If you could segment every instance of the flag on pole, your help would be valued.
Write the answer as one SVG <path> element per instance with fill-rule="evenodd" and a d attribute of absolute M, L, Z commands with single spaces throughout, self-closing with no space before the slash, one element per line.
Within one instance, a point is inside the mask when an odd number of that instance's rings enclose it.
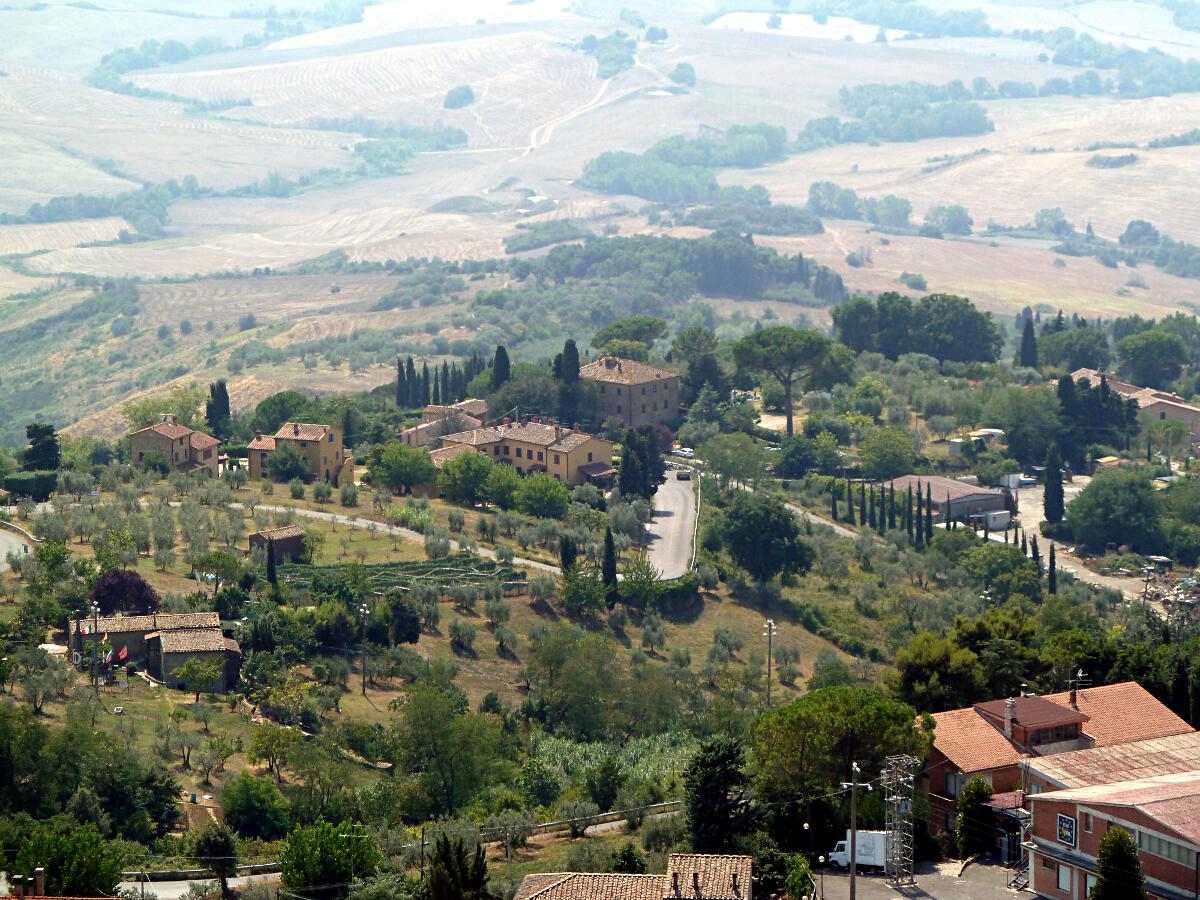
<path fill-rule="evenodd" d="M 107 643 L 109 640 L 109 636 L 107 632 L 105 632 L 101 641 Z"/>
<path fill-rule="evenodd" d="M 123 662 L 127 659 L 128 655 L 128 649 L 127 645 L 123 646 L 118 655 L 118 659 Z"/>
<path fill-rule="evenodd" d="M 111 664 L 113 657 L 113 652 L 111 648 L 106 655 L 104 659 L 104 664 Z"/>

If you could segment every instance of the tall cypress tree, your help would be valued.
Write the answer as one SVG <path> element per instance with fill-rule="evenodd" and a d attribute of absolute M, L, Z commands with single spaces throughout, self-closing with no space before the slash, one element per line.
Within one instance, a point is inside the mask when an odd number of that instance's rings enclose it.
<path fill-rule="evenodd" d="M 447 405 L 455 401 L 451 393 L 450 368 L 447 362 L 443 361 L 441 372 L 441 402 Z"/>
<path fill-rule="evenodd" d="M 1051 542 L 1049 553 L 1049 561 L 1047 573 L 1048 585 L 1048 592 L 1052 595 L 1057 594 L 1057 583 L 1056 556 L 1055 545 Z"/>
<path fill-rule="evenodd" d="M 894 483 L 889 485 L 888 496 L 888 530 L 896 530 L 896 509 Z"/>
<path fill-rule="evenodd" d="M 925 534 L 925 541 L 927 545 L 931 545 L 933 538 L 933 514 L 931 494 L 931 485 L 927 483 L 926 488 L 926 503 Z"/>
<path fill-rule="evenodd" d="M 430 376 L 428 364 L 423 362 L 422 368 L 420 404 L 422 407 L 430 405 L 431 400 L 431 389 Z"/>
<path fill-rule="evenodd" d="M 919 481 L 915 493 L 916 494 L 915 501 L 914 544 L 916 549 L 919 551 L 923 549 L 925 544 L 924 535 L 925 530 L 924 523 L 923 495 Z"/>
<path fill-rule="evenodd" d="M 443 403 L 441 388 L 441 382 L 438 370 L 434 368 L 434 378 L 431 396 L 431 402 L 435 405 L 439 405 Z"/>
<path fill-rule="evenodd" d="M 839 482 L 835 480 L 831 484 L 831 520 L 836 523 L 839 519 L 839 514 L 837 494 L 840 487 Z"/>
<path fill-rule="evenodd" d="M 1064 492 L 1062 482 L 1062 463 L 1060 454 L 1056 445 L 1052 444 L 1048 449 L 1046 462 L 1044 492 L 1044 516 L 1047 522 L 1057 524 L 1063 520 L 1065 512 Z"/>
<path fill-rule="evenodd" d="M 866 494 L 865 481 L 860 482 L 859 503 L 859 523 L 865 526 L 867 523 Z"/>
<path fill-rule="evenodd" d="M 1017 361 L 1020 367 L 1036 369 L 1038 364 L 1038 353 L 1037 342 L 1032 319 L 1026 318 L 1024 324 Z"/>
<path fill-rule="evenodd" d="M 846 482 L 847 508 L 847 516 L 846 521 L 851 525 L 856 525 L 855 504 L 852 485 L 848 476 Z"/>
<path fill-rule="evenodd" d="M 907 489 L 905 496 L 905 507 L 903 512 L 904 526 L 907 533 L 910 544 L 914 541 L 913 522 L 913 491 L 911 485 Z"/>
<path fill-rule="evenodd" d="M 868 508 L 869 522 L 869 527 L 874 531 L 877 527 L 876 495 L 874 485 L 872 485 L 869 494 Z"/>
<path fill-rule="evenodd" d="M 950 495 L 947 493 L 945 512 L 942 520 L 946 530 L 953 530 L 954 524 L 954 519 L 952 507 L 952 503 Z"/>
<path fill-rule="evenodd" d="M 403 360 L 397 356 L 397 376 L 395 394 L 395 400 L 397 407 L 405 407 L 407 400 L 407 390 L 405 382 L 405 372 Z"/>
<path fill-rule="evenodd" d="M 509 357 L 506 348 L 502 345 L 498 345 L 493 358 L 491 378 L 491 385 L 493 390 L 497 390 L 507 382 L 511 376 L 511 369 Z"/>
<path fill-rule="evenodd" d="M 231 433 L 231 410 L 226 381 L 222 379 L 210 384 L 209 391 L 210 395 L 206 407 L 206 420 L 213 435 L 220 439 L 226 439 Z"/>
<path fill-rule="evenodd" d="M 405 405 L 410 408 L 414 406 L 418 405 L 420 388 L 413 358 L 410 354 L 406 359 L 405 370 L 406 398 Z"/>
<path fill-rule="evenodd" d="M 617 564 L 614 540 L 611 527 L 606 526 L 602 565 L 601 569 L 602 579 L 605 586 L 608 606 L 611 609 L 618 599 L 618 589 Z"/>
<path fill-rule="evenodd" d="M 267 579 L 269 584 L 276 585 L 277 583 L 275 544 L 273 538 L 268 538 L 266 546 L 267 556 Z"/>

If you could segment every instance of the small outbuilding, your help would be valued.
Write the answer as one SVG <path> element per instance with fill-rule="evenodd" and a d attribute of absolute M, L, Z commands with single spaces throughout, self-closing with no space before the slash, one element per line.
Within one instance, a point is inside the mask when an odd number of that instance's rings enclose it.
<path fill-rule="evenodd" d="M 305 551 L 304 544 L 305 530 L 297 525 L 287 525 L 254 533 L 249 536 L 249 543 L 251 550 L 260 547 L 274 546 L 275 563 L 289 562 L 302 558 Z"/>

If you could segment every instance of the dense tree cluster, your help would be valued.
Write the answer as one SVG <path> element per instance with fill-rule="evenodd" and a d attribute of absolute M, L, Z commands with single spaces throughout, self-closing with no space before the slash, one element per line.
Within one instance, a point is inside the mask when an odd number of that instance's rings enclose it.
<path fill-rule="evenodd" d="M 855 352 L 874 351 L 894 360 L 907 353 L 921 353 L 943 361 L 995 361 L 1002 344 L 1001 335 L 990 314 L 978 310 L 964 297 L 940 294 L 927 295 L 914 303 L 907 297 L 894 293 L 884 293 L 874 301 L 859 296 L 834 309 L 833 316 L 839 339 Z"/>

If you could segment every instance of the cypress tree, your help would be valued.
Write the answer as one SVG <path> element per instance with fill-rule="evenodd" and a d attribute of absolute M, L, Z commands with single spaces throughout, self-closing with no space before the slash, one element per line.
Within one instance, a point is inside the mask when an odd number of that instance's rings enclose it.
<path fill-rule="evenodd" d="M 946 504 L 944 517 L 944 524 L 947 530 L 953 530 L 954 521 L 952 513 L 952 501 L 948 492 L 946 500 Z"/>
<path fill-rule="evenodd" d="M 1022 528 L 1021 537 L 1021 549 L 1022 555 L 1028 557 L 1028 546 L 1026 534 Z"/>
<path fill-rule="evenodd" d="M 416 406 L 419 398 L 419 385 L 413 357 L 410 354 L 407 358 L 405 366 L 405 373 L 406 395 L 405 406 L 410 407 Z"/>
<path fill-rule="evenodd" d="M 889 485 L 888 498 L 888 529 L 892 530 L 896 530 L 896 509 L 894 483 Z"/>
<path fill-rule="evenodd" d="M 872 484 L 869 494 L 868 510 L 869 518 L 869 527 L 874 531 L 877 527 L 876 503 L 875 488 Z"/>
<path fill-rule="evenodd" d="M 926 489 L 926 508 L 925 531 L 925 541 L 927 545 L 931 545 L 933 538 L 933 515 L 931 493 L 931 486 L 927 482 Z"/>
<path fill-rule="evenodd" d="M 866 492 L 865 481 L 860 482 L 859 505 L 859 523 L 865 526 L 867 523 L 866 496 Z"/>
<path fill-rule="evenodd" d="M 1034 330 L 1032 319 L 1026 317 L 1023 329 L 1018 356 L 1018 365 L 1025 368 L 1037 368 L 1038 360 L 1038 353 L 1036 336 Z"/>
<path fill-rule="evenodd" d="M 441 373 L 441 393 L 442 403 L 449 404 L 454 402 L 451 393 L 450 369 L 447 362 L 443 361 Z"/>
<path fill-rule="evenodd" d="M 277 578 L 274 539 L 268 538 L 266 547 L 267 551 L 267 579 L 269 584 L 273 585 L 277 585 Z"/>
<path fill-rule="evenodd" d="M 439 405 L 444 401 L 442 400 L 441 381 L 439 373 L 435 367 L 434 372 L 434 377 L 431 398 L 433 405 Z"/>
<path fill-rule="evenodd" d="M 1065 513 L 1064 495 L 1062 481 L 1062 463 L 1058 448 L 1052 444 L 1048 449 L 1046 463 L 1044 493 L 1044 514 L 1046 521 L 1056 525 L 1063 520 Z"/>
<path fill-rule="evenodd" d="M 423 363 L 422 368 L 421 383 L 421 393 L 419 399 L 419 405 L 423 407 L 429 405 L 431 394 L 430 390 L 431 386 L 430 379 L 429 368 L 427 363 Z"/>
<path fill-rule="evenodd" d="M 1047 575 L 1048 577 L 1048 592 L 1052 595 L 1057 594 L 1057 583 L 1056 556 L 1055 545 L 1051 542 L 1049 553 L 1049 562 Z"/>
<path fill-rule="evenodd" d="M 1040 546 L 1039 545 L 1036 534 L 1031 537 L 1030 549 L 1032 558 L 1034 561 L 1040 578 L 1042 570 Z"/>
<path fill-rule="evenodd" d="M 396 363 L 397 370 L 397 375 L 395 395 L 395 400 L 397 407 L 405 407 L 407 400 L 407 390 L 405 380 L 405 371 L 403 361 L 399 356 Z"/>
<path fill-rule="evenodd" d="M 913 508 L 913 491 L 910 485 L 906 492 L 905 507 L 903 511 L 904 525 L 908 537 L 910 545 L 914 539 L 912 510 Z"/>
<path fill-rule="evenodd" d="M 923 549 L 925 544 L 924 511 L 923 508 L 923 495 L 918 482 L 916 493 L 916 500 L 914 530 L 914 542 L 915 548 L 919 551 Z"/>
<path fill-rule="evenodd" d="M 610 609 L 616 603 L 618 596 L 617 564 L 614 539 L 611 528 L 606 526 L 603 556 L 601 571 L 602 579 L 606 589 L 607 602 Z"/>
<path fill-rule="evenodd" d="M 851 525 L 856 525 L 855 504 L 852 485 L 848 476 L 846 482 L 847 508 L 847 514 L 846 521 Z"/>
<path fill-rule="evenodd" d="M 507 382 L 511 375 L 510 361 L 506 348 L 502 345 L 498 345 L 493 358 L 491 380 L 492 389 L 497 390 Z"/>
<path fill-rule="evenodd" d="M 839 518 L 838 502 L 837 497 L 837 492 L 840 485 L 835 479 L 831 484 L 831 517 L 832 521 L 837 522 Z"/>
<path fill-rule="evenodd" d="M 559 545 L 560 563 L 562 571 L 565 572 L 574 566 L 577 558 L 577 547 L 573 538 L 565 534 L 560 536 L 559 541 Z"/>

